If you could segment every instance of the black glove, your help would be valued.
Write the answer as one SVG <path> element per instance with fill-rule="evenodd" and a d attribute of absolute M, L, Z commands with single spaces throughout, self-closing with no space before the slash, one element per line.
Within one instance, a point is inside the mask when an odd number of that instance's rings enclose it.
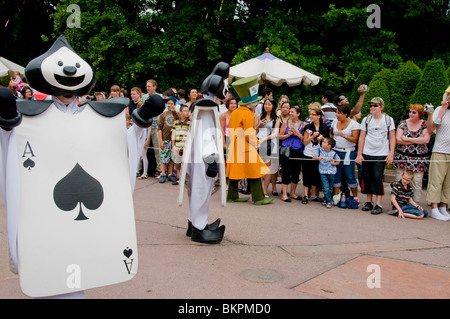
<path fill-rule="evenodd" d="M 22 115 L 17 111 L 16 100 L 15 96 L 14 96 L 12 91 L 8 88 L 4 87 L 0 87 L 0 127 L 6 130 L 10 130 L 21 123 Z"/>
<path fill-rule="evenodd" d="M 153 94 L 145 101 L 141 108 L 133 110 L 132 116 L 134 123 L 142 127 L 149 127 L 152 123 L 152 118 L 157 116 L 162 113 L 165 109 L 165 104 L 163 99 L 157 94 Z"/>
<path fill-rule="evenodd" d="M 219 171 L 219 169 L 217 163 L 215 161 L 208 165 L 208 167 L 206 173 L 207 176 L 212 178 L 216 177 Z"/>

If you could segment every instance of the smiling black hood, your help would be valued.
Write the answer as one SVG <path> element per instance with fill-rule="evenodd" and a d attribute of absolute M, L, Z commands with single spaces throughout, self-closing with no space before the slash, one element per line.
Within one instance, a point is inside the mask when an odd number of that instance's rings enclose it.
<path fill-rule="evenodd" d="M 96 82 L 96 76 L 95 72 L 90 65 L 79 56 L 71 46 L 62 34 L 47 52 L 29 62 L 25 69 L 25 74 L 28 83 L 32 88 L 44 93 L 55 96 L 68 95 L 82 96 L 88 94 L 92 89 Z"/>

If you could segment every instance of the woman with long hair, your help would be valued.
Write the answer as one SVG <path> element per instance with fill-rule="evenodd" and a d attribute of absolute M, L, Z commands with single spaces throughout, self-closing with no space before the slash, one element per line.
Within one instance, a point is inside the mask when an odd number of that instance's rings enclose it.
<path fill-rule="evenodd" d="M 255 128 L 257 132 L 257 136 L 259 141 L 259 154 L 266 164 L 272 170 L 263 177 L 263 187 L 264 195 L 268 197 L 267 191 L 270 183 L 272 184 L 272 195 L 278 195 L 276 184 L 276 178 L 278 170 L 278 164 L 277 162 L 272 165 L 271 155 L 279 153 L 272 151 L 278 149 L 278 145 L 279 123 L 277 123 L 276 111 L 273 98 L 265 98 L 261 115 L 255 119 Z M 273 170 L 272 166 L 275 166 Z"/>

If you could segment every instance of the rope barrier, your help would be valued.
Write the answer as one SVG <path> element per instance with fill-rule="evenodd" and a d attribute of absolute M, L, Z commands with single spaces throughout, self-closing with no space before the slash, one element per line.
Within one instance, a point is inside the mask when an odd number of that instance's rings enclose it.
<path fill-rule="evenodd" d="M 446 163 L 450 162 L 450 160 L 425 160 L 421 162 L 424 162 L 429 163 L 433 162 L 440 163 Z M 289 158 L 290 160 L 309 161 L 319 161 L 311 158 Z M 275 156 L 259 156 L 263 159 L 279 159 L 279 156 L 275 157 Z M 386 160 L 364 160 L 361 162 L 386 162 Z M 405 160 L 394 160 L 390 163 L 399 162 L 405 162 Z M 157 149 L 161 150 L 161 148 L 151 147 L 146 148 L 155 150 Z M 350 160 L 349 158 L 348 162 L 356 162 L 356 160 Z M 325 161 L 329 161 L 330 160 L 324 159 Z M 344 161 L 342 158 L 340 161 Z"/>

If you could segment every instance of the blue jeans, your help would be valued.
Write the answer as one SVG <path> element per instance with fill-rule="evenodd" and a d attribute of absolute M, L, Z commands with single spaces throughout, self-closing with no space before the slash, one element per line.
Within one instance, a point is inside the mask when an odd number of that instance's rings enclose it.
<path fill-rule="evenodd" d="M 332 203 L 333 189 L 335 174 L 320 174 L 321 181 L 322 185 L 322 190 L 324 194 L 326 204 L 327 203 Z"/>
<path fill-rule="evenodd" d="M 403 213 L 406 213 L 418 216 L 424 215 L 424 217 L 427 217 L 428 215 L 427 209 L 426 211 L 424 208 L 423 212 L 416 208 L 415 206 L 408 204 L 409 205 L 405 205 L 401 206 Z"/>

